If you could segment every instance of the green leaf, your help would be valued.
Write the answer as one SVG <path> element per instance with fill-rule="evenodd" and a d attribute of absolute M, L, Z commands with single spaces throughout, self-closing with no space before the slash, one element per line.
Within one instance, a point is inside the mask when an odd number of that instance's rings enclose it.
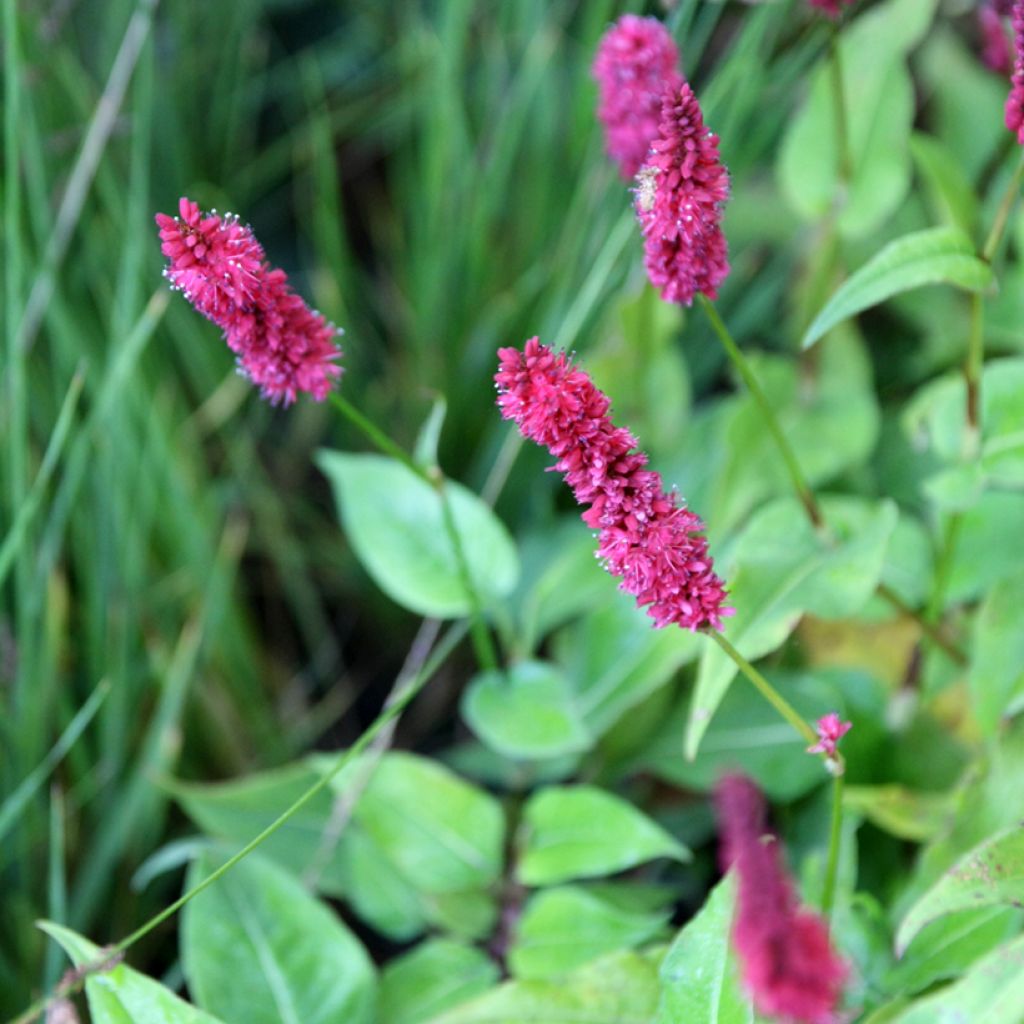
<path fill-rule="evenodd" d="M 500 972 L 495 962 L 479 949 L 446 939 L 432 939 L 421 944 L 410 952 L 391 961 L 381 974 L 379 1015 L 380 1024 L 420 1024 L 448 1009 L 459 1005 L 487 990 L 500 978 Z"/>
<path fill-rule="evenodd" d="M 975 963 L 961 979 L 936 993 L 917 1001 L 895 1019 L 894 1024 L 979 1024 L 1018 1024 L 1024 1017 L 1024 973 L 1021 969 L 1021 962 L 1024 957 L 1024 936 L 994 950 Z"/>
<path fill-rule="evenodd" d="M 912 790 L 897 784 L 872 786 L 848 786 L 844 788 L 843 806 L 858 812 L 878 827 L 894 836 L 911 841 L 922 842 L 935 837 L 944 826 L 953 811 L 953 798 L 948 794 Z"/>
<path fill-rule="evenodd" d="M 656 1008 L 658 995 L 656 958 L 629 952 L 613 954 L 556 981 L 538 980 L 520 980 L 508 982 L 464 1005 L 434 1018 L 431 1024 L 586 1024 L 641 1024 L 650 1020 Z"/>
<path fill-rule="evenodd" d="M 792 121 L 780 148 L 777 168 L 781 189 L 793 208 L 808 221 L 820 221 L 834 209 L 838 209 L 838 227 L 844 236 L 864 236 L 877 229 L 896 210 L 910 186 L 911 172 L 907 143 L 912 127 L 915 106 L 913 86 L 905 57 L 926 32 L 934 16 L 936 0 L 890 0 L 865 12 L 841 33 L 839 41 L 853 179 L 841 184 L 833 86 L 828 56 L 814 70 L 807 102 Z"/>
<path fill-rule="evenodd" d="M 751 661 L 774 650 L 784 642 L 806 610 L 821 618 L 841 618 L 857 612 L 874 592 L 883 569 L 887 547 L 898 518 L 894 503 L 886 501 L 878 503 L 851 497 L 825 497 L 820 500 L 823 515 L 837 541 L 827 541 L 809 524 L 797 500 L 789 497 L 772 503 L 755 514 L 737 540 L 723 569 L 736 615 L 726 622 L 725 635 Z M 708 641 L 702 654 L 684 745 L 685 757 L 693 760 L 710 721 L 738 669 L 719 646 Z"/>
<path fill-rule="evenodd" d="M 680 931 L 665 957 L 660 970 L 661 995 L 654 1024 L 752 1024 L 755 1019 L 752 1005 L 740 989 L 738 966 L 730 938 L 735 892 L 735 880 L 731 872 L 711 892 L 699 913 Z"/>
<path fill-rule="evenodd" d="M 406 879 L 421 892 L 438 894 L 458 892 L 490 885 L 500 877 L 503 856 L 504 816 L 497 799 L 430 759 L 406 753 L 392 752 L 383 756 L 356 807 L 353 817 Z"/>
<path fill-rule="evenodd" d="M 897 932 L 896 947 L 898 952 L 905 950 L 913 937 L 926 924 L 953 911 L 1005 904 L 1020 906 L 1024 898 L 1024 831 L 1017 824 L 987 839 L 961 859 L 918 899 L 904 917 Z"/>
<path fill-rule="evenodd" d="M 987 593 L 975 619 L 971 666 L 968 679 L 971 690 L 975 715 L 983 731 L 991 737 L 995 734 L 1004 715 L 1019 710 L 1021 698 L 1024 693 L 1024 632 L 1021 628 L 1021 610 L 1024 606 L 1024 572 L 1019 572 L 1000 581 Z"/>
<path fill-rule="evenodd" d="M 504 672 L 494 671 L 477 675 L 464 692 L 461 707 L 464 720 L 481 739 L 500 753 L 513 758 L 542 758 L 588 750 L 593 740 L 578 711 L 570 684 L 556 666 L 538 661 L 518 662 Z"/>
<path fill-rule="evenodd" d="M 616 591 L 612 583 L 607 602 L 558 634 L 555 641 L 555 657 L 571 681 L 576 695 L 576 706 L 592 733 L 603 734 L 625 714 L 666 683 L 681 666 L 694 659 L 702 647 L 703 639 L 688 631 L 675 628 L 656 630 L 651 620 L 630 596 Z"/>
<path fill-rule="evenodd" d="M 525 885 L 548 885 L 575 879 L 607 875 L 658 857 L 688 860 L 691 853 L 662 828 L 628 802 L 596 787 L 575 786 L 571 787 L 549 787 L 529 798 L 523 812 L 524 840 L 517 875 Z"/>
<path fill-rule="evenodd" d="M 159 983 L 121 963 L 111 969 L 92 974 L 86 979 L 85 988 L 93 1024 L 215 1024 L 219 1024 L 218 1019 L 189 1004 Z M 69 929 L 55 923 L 43 921 L 38 925 L 62 946 L 77 967 L 103 959 L 103 950 Z"/>
<path fill-rule="evenodd" d="M 913 233 L 891 242 L 842 284 L 807 329 L 802 342 L 804 349 L 811 346 L 838 323 L 899 293 L 928 284 L 947 283 L 972 291 L 980 291 L 992 287 L 995 281 L 991 268 L 975 255 L 974 248 L 968 236 L 957 228 L 939 227 Z"/>
<path fill-rule="evenodd" d="M 544 890 L 531 896 L 523 911 L 508 958 L 512 975 L 521 978 L 543 979 L 559 977 L 603 955 L 622 949 L 635 947 L 657 936 L 670 916 L 670 912 L 645 912 L 624 908 L 581 886 L 563 886 Z"/>
<path fill-rule="evenodd" d="M 473 604 L 463 584 L 458 562 L 445 526 L 441 496 L 433 488 L 396 460 L 376 455 L 356 455 L 324 450 L 318 455 L 318 465 L 331 482 L 348 538 L 357 557 L 380 588 L 399 604 L 419 614 L 440 617 L 457 617 L 469 614 Z M 477 496 L 457 483 L 448 482 L 445 488 L 473 584 L 485 606 L 512 592 L 519 572 L 516 549 L 503 524 Z"/>
<path fill-rule="evenodd" d="M 910 139 L 910 151 L 920 174 L 926 183 L 938 213 L 949 224 L 969 234 L 974 231 L 978 217 L 978 202 L 974 187 L 964 170 L 960 157 L 933 136 L 915 132 Z"/>
<path fill-rule="evenodd" d="M 915 936 L 899 963 L 893 967 L 884 981 L 886 992 L 910 994 L 924 990 L 938 981 L 961 976 L 974 961 L 1019 933 L 1024 916 L 1017 908 L 988 907 L 954 912 L 923 927 Z"/>
<path fill-rule="evenodd" d="M 296 878 L 254 853 L 184 906 L 181 934 L 183 969 L 195 1002 L 228 1020 L 256 1024 L 323 1024 L 342 1020 L 356 1024 L 371 1024 L 375 1016 L 376 982 L 372 962 L 360 943 L 327 906 L 308 893 Z M 218 867 L 219 860 L 207 853 L 198 858 L 189 873 L 186 888 L 191 888 Z"/>
<path fill-rule="evenodd" d="M 985 492 L 975 506 L 962 514 L 958 535 L 949 570 L 949 580 L 946 592 L 946 605 L 958 604 L 982 597 L 993 584 L 1024 569 L 1024 544 L 1020 543 L 1020 525 L 1024 520 L 1024 495 L 1015 493 Z"/>

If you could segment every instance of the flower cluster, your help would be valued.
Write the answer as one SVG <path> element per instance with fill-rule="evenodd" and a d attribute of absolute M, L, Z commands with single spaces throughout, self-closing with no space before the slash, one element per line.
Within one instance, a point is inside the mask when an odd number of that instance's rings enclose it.
<path fill-rule="evenodd" d="M 631 433 L 610 421 L 610 401 L 564 353 L 556 354 L 533 337 L 522 350 L 506 348 L 499 350 L 498 404 L 504 418 L 515 421 L 523 436 L 547 448 L 558 460 L 554 468 L 562 473 L 580 505 L 588 506 L 581 518 L 599 533 L 598 556 L 611 574 L 622 579 L 621 589 L 631 593 L 660 627 L 673 623 L 694 630 L 706 626 L 720 628 L 722 616 L 729 614 L 723 584 L 713 571 L 701 520 L 664 490 L 660 474 L 646 468 L 648 460 Z"/>
<path fill-rule="evenodd" d="M 794 887 L 783 866 L 779 842 L 766 831 L 764 799 L 755 785 L 743 776 L 723 777 L 716 790 L 715 799 L 721 837 L 721 858 L 723 870 L 733 867 L 739 880 L 732 939 L 741 960 L 743 981 L 759 1013 L 802 1024 L 833 1024 L 837 1019 L 837 1008 L 849 969 L 831 947 L 826 922 L 814 913 L 799 907 Z"/>
<path fill-rule="evenodd" d="M 285 273 L 266 264 L 263 250 L 250 229 L 232 215 L 203 214 L 196 204 L 182 197 L 178 217 L 156 214 L 163 254 L 170 261 L 164 273 L 174 289 L 180 290 L 196 309 L 222 329 L 228 346 L 236 353 L 239 370 L 261 389 L 262 396 L 275 403 L 291 404 L 302 391 L 322 401 L 342 372 L 336 361 L 341 353 L 335 341 L 338 331 L 291 290 Z"/>
<path fill-rule="evenodd" d="M 653 141 L 650 157 L 640 172 L 635 205 L 644 236 L 645 265 L 651 282 L 660 290 L 663 300 L 690 305 L 698 291 L 711 299 L 717 298 L 717 289 L 729 271 L 726 239 L 721 228 L 722 208 L 729 195 L 729 179 L 718 153 L 718 138 L 706 129 L 698 102 L 690 86 L 685 82 L 664 92 L 658 134 Z"/>
<path fill-rule="evenodd" d="M 1019 143 L 1024 144 L 1024 0 L 1014 0 L 1011 12 L 1011 18 L 1014 40 L 1014 59 L 1010 90 L 1005 107 L 1005 122 L 1008 129 L 1016 134 Z"/>
<path fill-rule="evenodd" d="M 676 89 L 682 80 L 678 71 L 679 55 L 673 39 L 662 23 L 655 18 L 624 15 L 606 32 L 599 45 L 591 72 L 599 85 L 598 116 L 605 128 L 606 148 L 611 159 L 617 163 L 623 178 L 633 178 L 645 161 L 651 142 L 657 133 L 662 95 L 667 85 Z"/>
<path fill-rule="evenodd" d="M 996 0 L 988 0 L 977 8 L 977 19 L 982 43 L 981 60 L 991 70 L 1002 75 L 1010 75 L 1012 62 L 1009 42 L 1002 18 L 1009 10 L 1004 11 Z"/>
<path fill-rule="evenodd" d="M 829 758 L 835 758 L 837 754 L 837 747 L 838 743 L 852 727 L 852 722 L 843 722 L 837 713 L 831 712 L 816 720 L 815 726 L 819 741 L 806 749 L 808 753 L 823 753 Z"/>

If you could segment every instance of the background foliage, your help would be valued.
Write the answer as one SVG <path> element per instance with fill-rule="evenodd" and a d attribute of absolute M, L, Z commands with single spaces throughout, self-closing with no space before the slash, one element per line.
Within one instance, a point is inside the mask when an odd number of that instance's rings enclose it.
<path fill-rule="evenodd" d="M 533 336 L 577 351 L 666 475 L 704 520 L 738 612 L 727 633 L 809 717 L 835 709 L 856 724 L 844 743 L 850 775 L 835 936 L 856 969 L 849 1002 L 871 1020 L 935 1020 L 950 1007 L 1024 1020 L 1019 976 L 1020 816 L 1022 653 L 1022 220 L 1014 216 L 985 310 L 984 432 L 977 457 L 965 459 L 962 364 L 970 319 L 967 294 L 885 274 L 837 297 L 808 352 L 799 343 L 840 282 L 897 237 L 944 227 L 942 279 L 968 288 L 988 285 L 954 259 L 982 243 L 1017 159 L 1001 116 L 1006 84 L 977 63 L 967 3 L 897 0 L 861 4 L 845 35 L 854 173 L 836 216 L 837 159 L 826 70 L 827 27 L 794 1 L 753 5 L 680 0 L 665 13 L 732 177 L 726 227 L 734 268 L 717 307 L 750 356 L 839 541 L 827 547 L 805 524 L 755 406 L 731 378 L 704 319 L 660 304 L 644 283 L 629 193 L 603 155 L 589 66 L 600 32 L 631 3 L 540 0 L 478 5 L 465 0 L 29 3 L 4 2 L 4 487 L 0 528 L 0 1016 L 12 1015 L 56 982 L 72 957 L 125 935 L 271 820 L 372 720 L 413 649 L 435 642 L 430 620 L 466 614 L 464 594 L 431 541 L 415 479 L 374 455 L 323 406 L 273 410 L 254 398 L 210 326 L 164 289 L 152 216 L 187 193 L 205 206 L 239 211 L 303 293 L 346 331 L 344 393 L 464 486 L 473 554 L 510 677 L 481 674 L 466 643 L 443 663 L 378 763 L 359 759 L 256 854 L 88 987 L 92 1018 L 244 1021 L 469 1022 L 586 1013 L 599 1020 L 751 1020 L 726 941 L 732 892 L 717 879 L 708 790 L 721 768 L 741 766 L 767 790 L 809 902 L 819 897 L 830 806 L 821 768 L 709 644 L 682 632 L 654 632 L 593 562 L 592 541 L 539 451 L 517 450 L 492 406 L 495 348 Z M 943 873 L 962 858 L 994 856 L 1011 879 L 982 889 Z M 966 654 L 958 661 L 874 593 L 880 580 Z M 140 28 L 142 45 L 122 100 L 110 71 Z"/>

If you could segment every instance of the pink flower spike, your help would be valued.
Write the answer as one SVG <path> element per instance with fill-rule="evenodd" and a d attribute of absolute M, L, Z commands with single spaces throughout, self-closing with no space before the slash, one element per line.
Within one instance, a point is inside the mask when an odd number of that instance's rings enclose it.
<path fill-rule="evenodd" d="M 340 332 L 291 290 L 284 272 L 270 267 L 251 229 L 242 225 L 234 215 L 203 214 L 198 205 L 182 196 L 178 217 L 156 214 L 162 251 L 170 262 L 164 272 L 173 289 L 181 291 L 194 307 L 223 330 L 224 340 L 236 355 L 239 371 L 260 388 L 262 396 L 275 404 L 291 404 L 302 391 L 319 401 L 325 399 L 343 371 L 336 363 L 341 354 L 335 339 Z"/>
<path fill-rule="evenodd" d="M 1005 122 L 1008 129 L 1016 134 L 1018 142 L 1024 146 L 1024 0 L 1014 0 L 1011 12 L 1011 19 L 1014 41 L 1014 59 L 1010 90 L 1005 107 Z"/>
<path fill-rule="evenodd" d="M 758 1013 L 795 1024 L 835 1024 L 839 1019 L 837 1010 L 848 971 L 847 965 L 832 949 L 825 920 L 798 904 L 795 889 L 783 866 L 780 842 L 766 830 L 764 798 L 753 782 L 743 776 L 734 775 L 723 778 L 715 789 L 715 803 L 721 837 L 721 858 L 723 871 L 731 867 L 737 872 L 738 884 L 732 939 L 741 962 L 743 981 Z"/>
<path fill-rule="evenodd" d="M 842 5 L 851 5 L 856 0 L 809 0 L 811 6 L 821 11 L 833 19 L 838 18 L 841 12 Z"/>
<path fill-rule="evenodd" d="M 807 753 L 821 753 L 830 758 L 835 758 L 837 753 L 837 745 L 839 741 L 852 727 L 852 722 L 842 722 L 837 713 L 831 712 L 817 720 L 815 727 L 819 737 L 818 742 L 807 748 Z"/>
<path fill-rule="evenodd" d="M 991 70 L 1002 75 L 1011 74 L 1012 60 L 1009 40 L 1004 25 L 999 7 L 994 2 L 987 2 L 978 7 L 977 12 L 978 23 L 982 39 L 981 60 Z"/>
<path fill-rule="evenodd" d="M 646 159 L 650 145 L 657 133 L 663 91 L 667 85 L 678 88 L 682 81 L 679 71 L 679 54 L 675 43 L 665 26 L 655 18 L 627 14 L 620 18 L 602 37 L 593 63 L 592 74 L 599 86 L 598 116 L 604 126 L 607 152 L 611 159 L 618 164 L 622 178 L 633 178 Z"/>
<path fill-rule="evenodd" d="M 499 369 L 495 377 L 501 416 L 516 423 L 523 436 L 547 448 L 558 460 L 553 468 L 562 473 L 579 504 L 587 506 L 581 518 L 598 533 L 598 556 L 609 573 L 622 579 L 620 588 L 634 595 L 659 628 L 672 623 L 692 630 L 721 627 L 721 618 L 732 613 L 724 604 L 726 594 L 722 581 L 715 574 L 700 518 L 679 503 L 675 493 L 665 493 L 659 473 L 646 469 L 647 455 L 636 450 L 637 440 L 628 430 L 614 426 L 609 413 L 610 401 L 564 353 L 555 353 L 532 337 L 521 351 L 512 347 L 499 350 Z"/>
<path fill-rule="evenodd" d="M 721 228 L 722 209 L 729 195 L 729 177 L 718 155 L 718 138 L 706 129 L 699 104 L 688 83 L 670 87 L 663 93 L 659 130 L 647 162 L 638 175 L 635 206 L 644 236 L 645 264 L 649 278 L 666 301 L 690 305 L 698 291 L 713 300 L 728 273 L 727 244 Z"/>

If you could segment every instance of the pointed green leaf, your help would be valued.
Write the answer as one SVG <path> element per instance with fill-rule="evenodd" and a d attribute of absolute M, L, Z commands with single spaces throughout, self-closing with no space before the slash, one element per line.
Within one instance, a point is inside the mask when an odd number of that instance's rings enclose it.
<path fill-rule="evenodd" d="M 419 614 L 440 617 L 457 617 L 469 614 L 473 605 L 463 583 L 458 560 L 446 529 L 442 501 L 437 491 L 399 462 L 382 456 L 321 450 L 317 464 L 331 482 L 347 536 L 358 559 L 380 588 L 399 604 Z M 518 576 L 518 560 L 514 544 L 503 524 L 482 500 L 463 486 L 449 481 L 445 488 L 469 572 L 475 588 L 486 605 L 511 592 Z"/>
<path fill-rule="evenodd" d="M 517 876 L 525 885 L 547 885 L 575 879 L 607 875 L 659 857 L 689 860 L 690 852 L 661 827 L 628 802 L 601 789 L 589 786 L 547 787 L 529 799 L 523 811 L 524 845 Z"/>
<path fill-rule="evenodd" d="M 928 284 L 946 283 L 971 291 L 980 291 L 993 287 L 995 280 L 991 267 L 975 255 L 974 247 L 967 235 L 957 228 L 941 227 L 913 233 L 891 242 L 840 286 L 807 329 L 802 344 L 805 349 L 811 346 L 838 323 L 895 295 Z"/>

